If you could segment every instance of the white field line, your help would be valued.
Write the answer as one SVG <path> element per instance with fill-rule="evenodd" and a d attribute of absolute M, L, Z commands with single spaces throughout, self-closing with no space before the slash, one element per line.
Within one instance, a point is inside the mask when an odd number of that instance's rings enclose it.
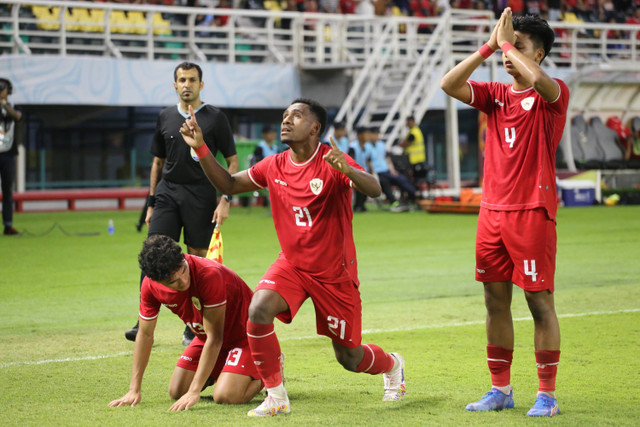
<path fill-rule="evenodd" d="M 48 359 L 36 361 L 27 361 L 4 363 L 0 364 L 0 369 L 18 366 L 26 366 L 47 364 L 51 363 L 74 362 L 112 358 L 132 355 L 131 351 L 117 353 L 93 356 L 87 356 L 71 358 L 52 359 Z M 380 329 L 363 330 L 362 334 L 381 333 L 407 331 L 426 329 L 442 328 L 475 325 L 481 325 L 485 323 L 484 319 L 478 321 L 454 322 L 419 326 L 415 326 L 404 328 Z M 581 313 L 558 314 L 558 318 L 567 318 L 615 314 L 640 312 L 640 308 L 634 309 L 625 309 L 609 311 L 600 311 Z M 306 336 L 283 338 L 279 341 L 287 341 L 311 339 L 320 337 L 318 335 Z M 525 321 L 529 321 L 533 319 L 529 317 L 514 318 L 513 322 Z"/>

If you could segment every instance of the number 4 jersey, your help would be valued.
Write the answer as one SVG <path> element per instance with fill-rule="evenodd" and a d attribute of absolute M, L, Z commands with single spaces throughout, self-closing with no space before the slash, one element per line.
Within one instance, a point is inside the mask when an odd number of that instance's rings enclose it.
<path fill-rule="evenodd" d="M 329 146 L 319 143 L 313 155 L 305 163 L 295 163 L 291 158 L 290 150 L 266 158 L 249 169 L 249 178 L 261 188 L 268 187 L 274 223 L 283 254 L 289 262 L 302 271 L 325 283 L 335 283 L 350 279 L 358 285 L 356 254 L 352 231 L 352 182 L 347 176 L 332 168 L 322 157 L 330 150 Z M 351 157 L 345 154 L 348 164 L 357 169 L 363 170 Z"/>
<path fill-rule="evenodd" d="M 246 341 L 246 326 L 248 315 L 248 309 L 253 292 L 237 274 L 227 267 L 212 260 L 186 254 L 185 258 L 188 264 L 190 272 L 190 287 L 184 291 L 176 291 L 145 277 L 141 286 L 140 317 L 145 320 L 152 320 L 158 316 L 161 304 L 177 315 L 204 341 L 206 337 L 203 325 L 202 309 L 225 306 L 225 317 L 224 334 L 222 348 L 227 349 L 239 346 Z"/>
<path fill-rule="evenodd" d="M 555 176 L 555 154 L 564 129 L 569 98 L 569 90 L 565 83 L 558 79 L 554 79 L 560 87 L 558 98 L 552 102 L 547 102 L 532 88 L 521 91 L 514 90 L 512 85 L 494 82 L 468 82 L 471 90 L 471 100 L 470 105 L 487 114 L 487 128 L 484 158 L 484 169 L 482 203 L 484 207 L 494 210 L 520 210 L 544 207 L 547 211 L 549 218 L 554 219 L 557 211 L 557 194 Z"/>

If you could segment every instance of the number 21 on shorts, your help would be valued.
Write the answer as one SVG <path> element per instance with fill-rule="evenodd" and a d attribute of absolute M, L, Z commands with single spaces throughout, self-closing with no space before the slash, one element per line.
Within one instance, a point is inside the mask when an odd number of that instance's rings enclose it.
<path fill-rule="evenodd" d="M 342 340 L 344 340 L 345 334 L 346 325 L 346 321 L 342 319 L 339 319 L 333 316 L 328 316 L 327 319 L 328 323 L 328 327 L 331 332 L 337 336 Z"/>

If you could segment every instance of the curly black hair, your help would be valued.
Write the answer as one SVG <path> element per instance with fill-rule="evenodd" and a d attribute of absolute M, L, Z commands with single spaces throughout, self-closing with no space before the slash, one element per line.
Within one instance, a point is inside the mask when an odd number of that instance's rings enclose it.
<path fill-rule="evenodd" d="M 543 48 L 545 53 L 541 61 L 541 63 L 550 52 L 555 39 L 555 34 L 547 22 L 538 15 L 525 15 L 523 16 L 513 17 L 513 27 L 514 31 L 519 31 L 520 33 L 527 34 L 533 42 L 536 48 Z"/>
<path fill-rule="evenodd" d="M 152 235 L 144 241 L 142 250 L 138 256 L 139 266 L 143 273 L 152 280 L 157 282 L 166 280 L 172 277 L 180 268 L 184 260 L 184 256 L 180 247 L 174 240 L 167 236 L 163 235 Z"/>

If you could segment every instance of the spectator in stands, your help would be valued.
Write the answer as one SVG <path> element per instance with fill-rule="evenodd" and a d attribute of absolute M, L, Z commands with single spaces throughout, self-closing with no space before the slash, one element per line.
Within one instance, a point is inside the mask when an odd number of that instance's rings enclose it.
<path fill-rule="evenodd" d="M 16 172 L 16 165 L 15 158 L 18 144 L 16 132 L 15 133 L 16 123 L 22 119 L 22 113 L 14 108 L 9 102 L 8 97 L 12 94 L 13 90 L 11 82 L 5 78 L 0 78 L 0 177 L 2 193 L 2 213 L 4 229 L 4 235 L 19 235 L 19 233 L 13 226 L 13 189 Z"/>
<path fill-rule="evenodd" d="M 334 122 L 334 139 L 339 149 L 344 153 L 349 153 L 349 139 L 348 139 L 346 127 L 344 122 Z"/>
<path fill-rule="evenodd" d="M 406 125 L 409 130 L 406 136 L 399 144 L 400 147 L 404 148 L 404 153 L 408 156 L 411 167 L 412 179 L 413 184 L 417 187 L 420 181 L 426 180 L 428 169 L 426 161 L 426 157 L 423 134 L 420 128 L 416 123 L 414 115 L 406 118 Z"/>
<path fill-rule="evenodd" d="M 349 155 L 363 168 L 368 172 L 371 172 L 370 164 L 373 147 L 370 142 L 369 129 L 364 126 L 358 126 L 356 129 L 357 139 L 351 142 L 349 148 Z M 365 194 L 355 190 L 353 212 L 366 212 L 365 202 L 367 197 Z"/>
<path fill-rule="evenodd" d="M 356 2 L 356 0 L 339 0 L 340 12 L 343 14 L 355 14 Z"/>
<path fill-rule="evenodd" d="M 633 16 L 630 17 L 626 19 L 625 23 L 627 24 L 640 25 L 640 6 L 634 9 Z M 640 38 L 640 32 L 639 30 L 636 34 L 636 39 Z M 628 36 L 631 38 L 631 35 Z"/>
<path fill-rule="evenodd" d="M 637 130 L 634 132 L 628 127 L 623 124 L 619 117 L 613 116 L 606 121 L 606 126 L 614 130 L 624 151 L 624 160 L 633 163 L 631 166 L 636 167 L 637 163 L 640 162 L 640 132 Z"/>
<path fill-rule="evenodd" d="M 255 148 L 253 154 L 255 163 L 259 162 L 266 157 L 270 155 L 276 154 L 280 151 L 276 139 L 276 132 L 274 128 L 269 125 L 264 125 L 261 133 L 262 139 L 259 143 Z"/>
<path fill-rule="evenodd" d="M 418 191 L 411 183 L 408 177 L 397 172 L 389 155 L 386 149 L 386 142 L 380 139 L 380 135 L 379 128 L 375 127 L 370 129 L 370 136 L 372 145 L 371 158 L 370 162 L 373 171 L 377 174 L 382 190 L 386 197 L 387 201 L 390 205 L 391 212 L 401 212 L 411 210 L 411 203 L 415 202 Z M 392 186 L 398 186 L 404 197 L 399 202 L 395 197 Z"/>
<path fill-rule="evenodd" d="M 180 130 L 183 122 L 188 116 L 189 107 L 193 108 L 198 120 L 207 136 L 211 151 L 215 154 L 220 151 L 225 158 L 229 169 L 233 173 L 237 172 L 239 163 L 232 132 L 227 118 L 220 110 L 201 101 L 200 92 L 204 85 L 201 68 L 196 64 L 184 61 L 174 69 L 174 87 L 179 99 L 179 104 L 164 109 L 159 114 L 151 150 L 153 156 L 146 222 L 149 235 L 160 234 L 168 236 L 178 242 L 184 230 L 184 241 L 189 254 L 205 258 L 215 223 L 219 228 L 229 216 L 230 196 L 223 196 L 218 204 L 215 190 L 210 184 L 199 165 L 197 155 L 184 143 Z M 135 340 L 139 324 L 125 332 L 125 337 L 131 341 Z M 187 327 L 184 333 L 183 344 L 188 345 L 193 337 L 192 331 Z"/>

